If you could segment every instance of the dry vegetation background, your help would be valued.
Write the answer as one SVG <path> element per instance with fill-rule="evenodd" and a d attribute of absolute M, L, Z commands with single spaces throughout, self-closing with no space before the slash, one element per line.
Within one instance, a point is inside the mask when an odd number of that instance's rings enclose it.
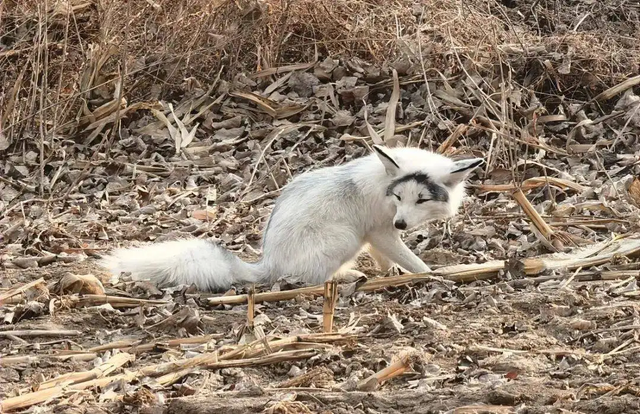
<path fill-rule="evenodd" d="M 0 3 L 0 317 L 0 410 L 25 409 L 34 412 L 254 412 L 605 413 L 640 412 L 640 339 L 638 238 L 640 198 L 640 4 L 626 0 L 582 1 L 520 0 L 351 1 L 341 0 L 255 1 L 151 0 L 6 0 Z M 164 291 L 100 273 L 92 258 L 111 247 L 189 235 L 215 238 L 249 261 L 258 256 L 261 231 L 274 199 L 290 177 L 313 167 L 338 164 L 368 152 L 368 144 L 380 138 L 388 145 L 418 145 L 454 156 L 485 156 L 488 164 L 471 178 L 471 196 L 457 218 L 407 233 L 405 242 L 439 273 L 437 278 L 395 279 L 341 288 L 335 312 L 336 334 L 322 335 L 322 297 L 296 294 L 294 299 L 252 305 L 256 318 L 247 320 L 247 304 L 228 304 L 184 287 Z M 364 257 L 361 264 L 370 277 L 381 276 Z M 261 290 L 291 289 L 284 281 Z M 398 102 L 393 103 L 394 71 L 397 75 Z M 551 252 L 567 255 L 540 259 Z"/>

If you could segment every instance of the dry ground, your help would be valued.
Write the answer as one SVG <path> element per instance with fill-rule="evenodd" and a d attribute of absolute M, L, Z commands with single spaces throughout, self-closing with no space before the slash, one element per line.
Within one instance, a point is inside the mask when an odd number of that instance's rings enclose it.
<path fill-rule="evenodd" d="M 18 405 L 31 412 L 326 413 L 627 413 L 640 412 L 638 248 L 604 257 L 602 251 L 562 269 L 534 268 L 530 259 L 559 251 L 573 256 L 599 242 L 623 248 L 635 242 L 640 222 L 640 46 L 640 6 L 629 1 L 497 1 L 371 2 L 315 1 L 283 2 L 104 1 L 12 2 L 0 4 L 0 63 L 3 68 L 0 101 L 0 209 L 1 277 L 0 286 L 0 408 Z M 470 178 L 470 195 L 457 217 L 409 232 L 404 241 L 442 276 L 364 292 L 352 286 L 342 287 L 336 305 L 333 336 L 323 336 L 323 299 L 309 295 L 255 305 L 254 329 L 247 329 L 247 304 L 212 305 L 208 299 L 225 293 L 201 293 L 189 287 L 163 290 L 103 273 L 94 259 L 108 248 L 186 236 L 214 238 L 248 261 L 259 257 L 261 229 L 281 188 L 294 175 L 316 167 L 334 165 L 365 154 L 378 138 L 390 145 L 418 145 L 455 157 L 484 156 L 488 163 Z M 449 266 L 494 262 L 505 263 L 498 271 L 451 274 Z M 367 381 L 370 376 L 400 363 L 406 370 L 388 381 Z M 370 280 L 381 276 L 364 256 L 360 264 Z M 284 281 L 257 288 L 259 292 L 295 288 Z M 394 72 L 398 75 L 399 103 L 393 108 Z"/>

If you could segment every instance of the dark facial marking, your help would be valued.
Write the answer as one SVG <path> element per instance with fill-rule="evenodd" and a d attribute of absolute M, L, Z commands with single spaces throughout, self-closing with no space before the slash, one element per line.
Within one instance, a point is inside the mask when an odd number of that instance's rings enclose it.
<path fill-rule="evenodd" d="M 464 171 L 475 168 L 484 163 L 484 161 L 483 159 L 479 159 L 479 160 L 475 162 L 465 166 L 463 166 L 455 170 L 451 171 L 451 175 L 452 174 Z"/>
<path fill-rule="evenodd" d="M 372 147 L 375 149 L 377 153 L 383 156 L 392 163 L 399 169 L 400 168 L 399 166 L 394 159 L 389 156 L 384 152 L 377 148 L 377 146 Z"/>
<path fill-rule="evenodd" d="M 443 202 L 447 202 L 449 198 L 448 193 L 443 187 L 433 182 L 427 174 L 421 173 L 413 173 L 400 177 L 392 182 L 387 189 L 387 196 L 392 195 L 395 187 L 402 183 L 410 181 L 414 181 L 426 187 L 432 195 L 431 200 Z"/>

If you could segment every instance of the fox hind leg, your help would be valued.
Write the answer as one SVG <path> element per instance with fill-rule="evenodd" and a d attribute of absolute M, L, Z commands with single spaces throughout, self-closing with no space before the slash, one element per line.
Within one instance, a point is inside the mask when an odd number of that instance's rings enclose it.
<path fill-rule="evenodd" d="M 339 283 L 351 283 L 362 277 L 367 277 L 364 273 L 354 269 L 348 269 L 337 272 L 332 276 L 332 280 L 333 280 Z"/>
<path fill-rule="evenodd" d="M 355 269 L 354 268 L 356 264 L 356 260 L 355 258 L 343 264 L 332 276 L 332 280 L 333 280 L 339 283 L 351 283 L 362 277 L 366 277 L 365 274 Z"/>

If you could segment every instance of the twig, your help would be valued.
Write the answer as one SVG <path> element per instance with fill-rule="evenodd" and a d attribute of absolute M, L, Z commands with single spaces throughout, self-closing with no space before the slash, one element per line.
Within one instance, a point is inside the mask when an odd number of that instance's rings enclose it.
<path fill-rule="evenodd" d="M 25 355 L 5 357 L 0 357 L 0 366 L 7 366 L 24 364 L 26 363 L 31 364 L 45 360 L 52 360 L 65 361 L 69 360 L 78 361 L 91 361 L 97 357 L 97 353 L 91 352 L 87 353 L 52 355 Z"/>
<path fill-rule="evenodd" d="M 151 350 L 157 347 L 177 347 L 181 345 L 192 345 L 203 344 L 215 339 L 223 337 L 223 334 L 211 334 L 207 335 L 188 338 L 179 338 L 166 341 L 164 340 L 158 340 L 147 343 L 141 343 L 142 340 L 135 339 L 118 341 L 90 348 L 88 351 L 93 352 L 100 352 L 108 350 L 119 349 L 125 352 L 134 353 L 139 353 Z"/>
<path fill-rule="evenodd" d="M 407 353 L 400 356 L 394 363 L 364 379 L 358 384 L 357 389 L 363 391 L 372 391 L 378 388 L 380 384 L 402 374 L 409 369 L 413 354 Z"/>
<path fill-rule="evenodd" d="M 31 288 L 44 282 L 44 278 L 40 278 L 36 280 L 23 285 L 12 289 L 0 295 L 0 305 L 4 304 L 6 300 L 15 296 L 21 294 Z"/>
<path fill-rule="evenodd" d="M 606 263 L 619 256 L 633 256 L 640 253 L 640 238 L 627 238 L 619 240 L 607 241 L 576 250 L 570 254 L 558 254 L 522 259 L 525 273 L 531 275 L 540 273 L 546 270 L 563 269 L 567 269 L 571 270 L 580 267 L 585 268 L 590 266 L 594 266 Z"/>
<path fill-rule="evenodd" d="M 445 140 L 437 149 L 436 152 L 441 154 L 445 154 L 449 148 L 453 146 L 457 141 L 459 137 L 466 133 L 469 127 L 465 124 L 458 124 L 455 129 Z"/>
<path fill-rule="evenodd" d="M 124 352 L 113 355 L 108 361 L 89 371 L 75 372 L 62 375 L 41 383 L 38 385 L 38 389 L 41 390 L 52 388 L 60 386 L 65 386 L 79 383 L 100 378 L 107 376 L 124 365 L 135 360 L 134 355 Z"/>
<path fill-rule="evenodd" d="M 519 186 L 513 183 L 507 184 L 484 184 L 473 186 L 478 189 L 481 194 L 492 192 L 506 192 L 518 190 L 527 191 L 548 185 L 552 185 L 563 190 L 571 189 L 577 192 L 582 193 L 586 188 L 578 184 L 568 180 L 551 177 L 533 177 L 535 178 L 530 178 L 524 181 Z"/>
<path fill-rule="evenodd" d="M 483 280 L 492 278 L 496 276 L 499 270 L 504 268 L 504 261 L 492 261 L 481 264 L 474 264 L 450 266 L 441 268 L 429 273 L 410 274 L 388 277 L 382 277 L 370 280 L 359 286 L 354 290 L 365 292 L 373 291 L 385 288 L 420 282 L 426 280 L 439 280 L 434 276 L 441 276 L 445 279 L 455 282 L 467 282 L 477 280 Z M 257 293 L 255 296 L 256 303 L 267 302 L 274 302 L 292 299 L 303 295 L 318 296 L 322 295 L 325 288 L 321 285 L 276 292 L 271 292 Z M 227 304 L 242 304 L 247 302 L 247 295 L 233 295 L 207 298 L 208 303 L 212 305 Z"/>
<path fill-rule="evenodd" d="M 17 337 L 34 337 L 43 336 L 47 337 L 66 336 L 77 336 L 82 335 L 82 332 L 77 330 L 12 330 L 10 331 L 0 331 L 0 337 L 16 336 Z"/>
<path fill-rule="evenodd" d="M 385 129 L 383 137 L 383 142 L 389 143 L 394 134 L 395 128 L 395 121 L 396 113 L 398 102 L 400 95 L 398 76 L 396 69 L 392 69 L 393 81 L 393 90 L 388 104 L 385 121 Z"/>
<path fill-rule="evenodd" d="M 521 189 L 517 189 L 512 193 L 513 197 L 518 203 L 529 218 L 544 237 L 550 242 L 551 236 L 553 235 L 554 231 L 542 218 L 528 200 Z"/>
<path fill-rule="evenodd" d="M 102 387 L 117 381 L 123 381 L 127 383 L 144 376 L 158 376 L 161 383 L 167 385 L 188 374 L 198 367 L 213 369 L 218 369 L 226 367 L 239 367 L 268 364 L 298 359 L 307 359 L 317 354 L 317 350 L 322 348 L 321 344 L 316 344 L 316 349 L 307 349 L 278 352 L 264 356 L 256 356 L 265 349 L 261 340 L 256 342 L 219 355 L 219 352 L 207 353 L 191 358 L 148 366 L 141 369 L 114 376 L 103 376 L 133 359 L 133 355 L 122 353 L 116 355 L 107 362 L 93 370 L 80 373 L 74 373 L 66 374 L 44 383 L 46 388 L 20 396 L 6 399 L 0 403 L 0 412 L 9 411 L 34 405 L 63 395 L 68 391 L 74 391 L 97 387 Z M 303 343 L 304 340 L 316 340 L 320 342 L 333 342 L 348 339 L 349 336 L 338 334 L 313 334 L 288 337 L 270 343 L 271 349 L 281 349 L 289 345 Z M 250 351 L 247 358 L 239 358 L 252 346 L 256 346 L 261 349 Z M 87 378 L 94 378 L 86 381 L 82 380 Z M 61 383 L 65 385 L 56 385 Z"/>
<path fill-rule="evenodd" d="M 248 294 L 248 299 L 247 297 L 248 302 L 247 311 L 247 326 L 249 329 L 253 329 L 254 325 L 255 305 L 255 288 L 256 287 L 252 286 Z"/>
<path fill-rule="evenodd" d="M 636 75 L 638 76 L 631 77 L 608 89 L 595 96 L 595 97 L 580 106 L 576 113 L 580 111 L 585 107 L 590 104 L 597 101 L 604 101 L 612 98 L 628 89 L 640 84 L 640 75 Z"/>
<path fill-rule="evenodd" d="M 60 386 L 46 389 L 6 399 L 0 402 L 0 412 L 6 412 L 35 405 L 63 395 L 68 391 L 79 391 L 92 388 L 103 387 L 115 382 L 120 381 L 130 382 L 136 378 L 136 372 L 128 372 L 123 374 L 96 379 L 67 386 Z"/>
<path fill-rule="evenodd" d="M 195 357 L 182 359 L 143 367 L 140 371 L 142 375 L 151 376 L 158 376 L 184 369 L 213 364 L 222 361 L 244 358 L 254 358 L 259 356 L 266 351 L 265 340 L 258 339 L 248 344 L 238 346 L 224 352 L 219 350 L 202 354 Z M 299 345 L 301 343 L 312 341 L 319 342 L 306 349 L 319 349 L 323 348 L 321 342 L 334 342 L 348 340 L 350 336 L 339 334 L 312 334 L 306 335 L 293 336 L 267 342 L 269 347 L 274 354 L 289 346 Z"/>
<path fill-rule="evenodd" d="M 324 287 L 323 317 L 323 332 L 327 333 L 331 333 L 333 328 L 334 309 L 337 298 L 337 283 L 333 280 L 325 282 Z"/>
<path fill-rule="evenodd" d="M 640 329 L 640 325 L 626 325 L 624 326 L 605 328 L 596 329 L 580 336 L 571 342 L 576 342 L 581 340 L 585 338 L 599 333 L 615 331 L 637 330 Z"/>
<path fill-rule="evenodd" d="M 108 304 L 115 308 L 124 308 L 137 307 L 147 305 L 162 305 L 168 303 L 167 301 L 159 300 L 150 300 L 126 297 L 103 295 L 86 294 L 80 296 L 76 295 L 65 297 L 71 301 L 73 305 L 80 307 L 85 306 L 92 306 Z"/>
<path fill-rule="evenodd" d="M 6 399 L 0 403 L 0 412 L 6 412 L 35 405 L 60 396 L 64 394 L 67 390 L 81 390 L 98 386 L 104 386 L 123 378 L 135 379 L 135 374 L 131 373 L 110 377 L 105 376 L 133 359 L 132 355 L 126 354 L 117 354 L 108 361 L 93 370 L 84 372 L 67 374 L 56 378 L 41 384 L 39 390 L 34 392 Z"/>

